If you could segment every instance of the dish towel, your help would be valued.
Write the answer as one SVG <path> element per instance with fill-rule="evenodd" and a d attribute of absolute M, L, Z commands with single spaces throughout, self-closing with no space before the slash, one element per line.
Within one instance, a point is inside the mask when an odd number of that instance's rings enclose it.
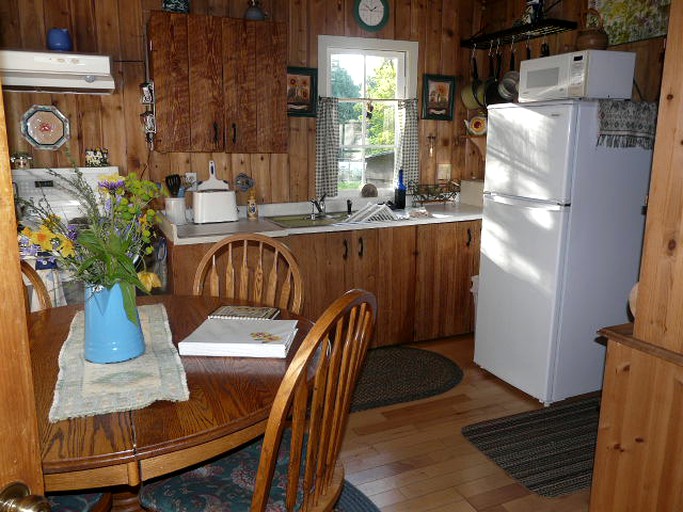
<path fill-rule="evenodd" d="M 653 102 L 635 102 L 619 100 L 599 100 L 599 132 L 597 145 L 614 148 L 623 148 L 638 147 L 646 149 L 653 149 L 656 125 L 657 111 L 657 104 Z"/>
<path fill-rule="evenodd" d="M 84 360 L 84 313 L 80 310 L 73 319 L 68 337 L 64 343 L 59 356 L 59 372 L 49 417 L 50 423 L 70 418 L 125 411 L 143 408 L 157 400 L 184 401 L 190 398 L 184 369 L 176 348 L 173 344 L 166 310 L 162 304 L 142 306 L 138 308 L 146 346 L 145 354 L 135 359 L 115 364 L 95 364 Z"/>

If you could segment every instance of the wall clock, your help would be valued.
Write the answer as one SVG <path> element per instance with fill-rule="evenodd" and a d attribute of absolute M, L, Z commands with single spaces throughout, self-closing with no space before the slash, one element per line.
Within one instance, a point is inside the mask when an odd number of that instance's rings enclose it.
<path fill-rule="evenodd" d="M 355 0 L 354 11 L 354 16 L 360 27 L 367 31 L 379 31 L 385 26 L 389 19 L 389 5 L 388 0 Z"/>

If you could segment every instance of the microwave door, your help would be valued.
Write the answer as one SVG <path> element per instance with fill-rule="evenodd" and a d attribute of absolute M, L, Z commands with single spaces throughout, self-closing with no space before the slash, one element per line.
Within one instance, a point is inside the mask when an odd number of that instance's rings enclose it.
<path fill-rule="evenodd" d="M 520 74 L 519 101 L 534 101 L 558 99 L 566 99 L 568 95 L 568 87 L 570 80 L 570 67 L 567 62 L 567 54 L 556 56 L 523 61 Z"/>

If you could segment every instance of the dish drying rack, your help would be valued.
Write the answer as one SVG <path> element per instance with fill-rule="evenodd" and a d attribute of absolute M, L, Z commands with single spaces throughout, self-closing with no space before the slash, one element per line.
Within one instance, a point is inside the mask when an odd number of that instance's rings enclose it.
<path fill-rule="evenodd" d="M 368 203 L 343 222 L 348 223 L 362 223 L 371 222 L 394 221 L 399 220 L 395 213 L 385 204 L 378 204 Z"/>
<path fill-rule="evenodd" d="M 413 197 L 413 206 L 423 206 L 429 203 L 435 203 L 439 202 L 443 203 L 455 200 L 456 196 L 460 189 L 459 183 L 452 181 L 446 183 L 430 184 L 421 184 L 410 181 L 409 188 Z"/>

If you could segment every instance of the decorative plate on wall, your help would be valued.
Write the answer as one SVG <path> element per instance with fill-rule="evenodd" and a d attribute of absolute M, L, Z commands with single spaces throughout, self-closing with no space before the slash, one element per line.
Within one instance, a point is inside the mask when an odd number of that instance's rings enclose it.
<path fill-rule="evenodd" d="M 54 105 L 33 105 L 23 116 L 21 122 L 21 131 L 23 136 L 29 141 L 31 145 L 39 149 L 56 150 L 64 144 L 70 137 L 69 121 Z"/>

